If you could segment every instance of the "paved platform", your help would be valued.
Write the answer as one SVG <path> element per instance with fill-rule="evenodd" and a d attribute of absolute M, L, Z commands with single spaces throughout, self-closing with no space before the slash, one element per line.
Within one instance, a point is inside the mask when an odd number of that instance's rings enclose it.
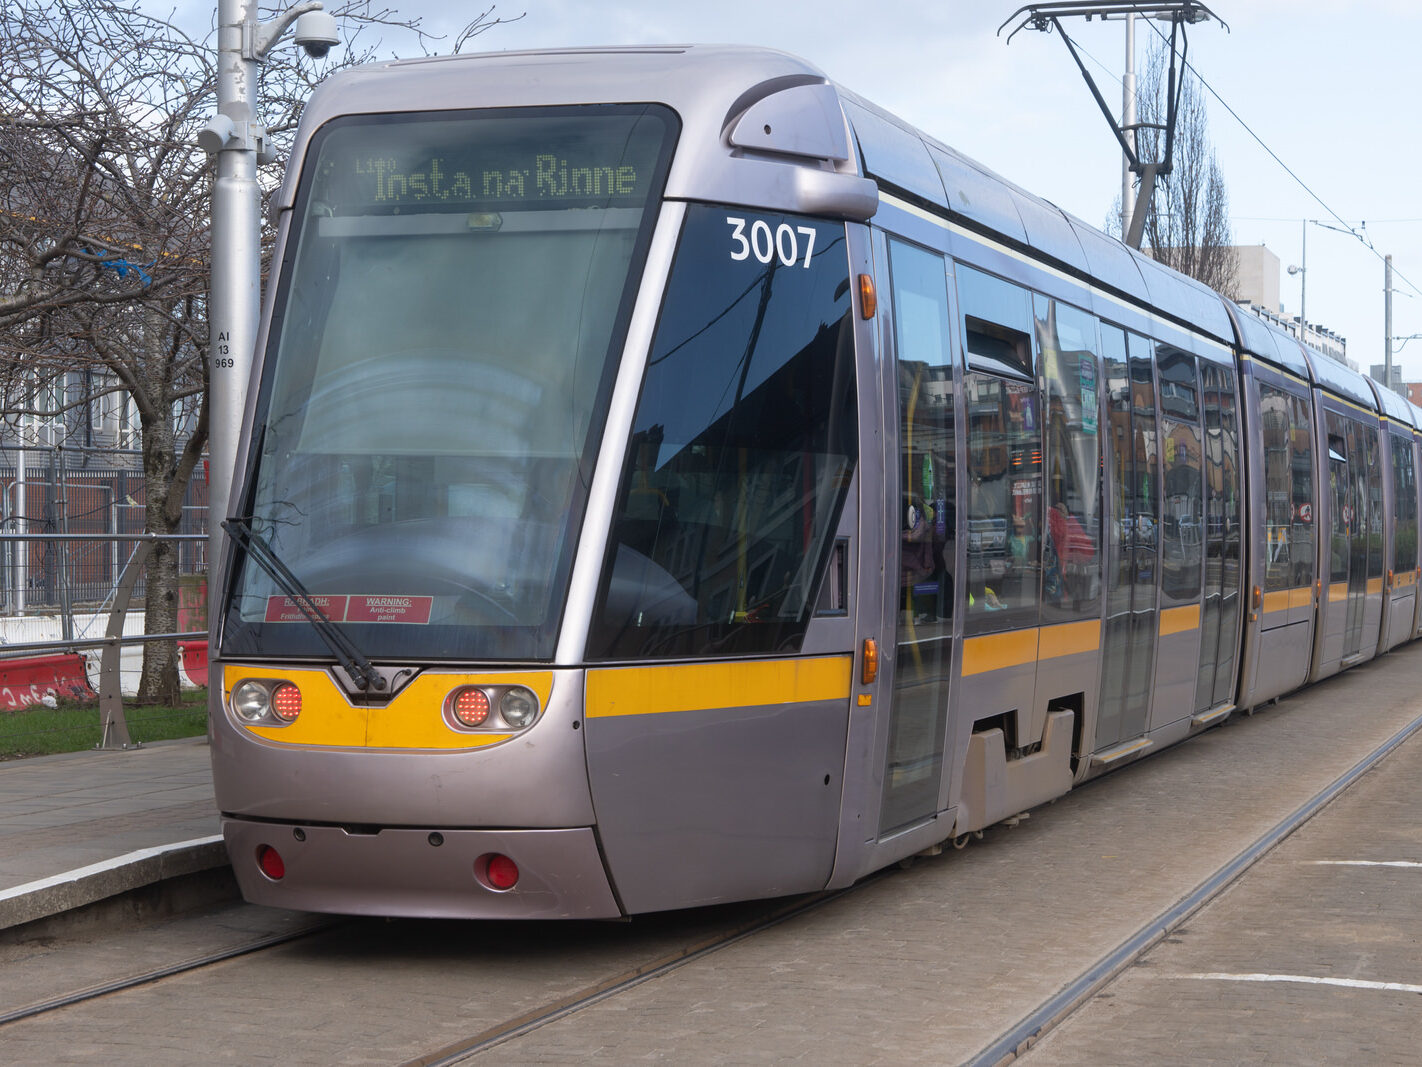
<path fill-rule="evenodd" d="M 204 738 L 159 742 L 123 751 L 88 751 L 0 763 L 0 930 L 47 917 L 148 884 L 226 864 L 212 788 L 208 746 Z"/>

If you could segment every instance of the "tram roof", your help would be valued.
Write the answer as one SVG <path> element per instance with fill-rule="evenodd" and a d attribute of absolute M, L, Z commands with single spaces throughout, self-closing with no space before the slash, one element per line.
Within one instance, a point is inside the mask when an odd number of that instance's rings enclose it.
<path fill-rule="evenodd" d="M 1418 409 L 1405 398 L 1369 377 L 1367 380 L 1383 413 L 1389 417 L 1409 426 L 1417 427 Z"/>
<path fill-rule="evenodd" d="M 971 228 L 1029 248 L 1075 271 L 1087 273 L 1103 284 L 1231 344 L 1237 340 L 1223 298 L 1212 289 L 1132 249 L 925 134 L 866 100 L 840 89 L 845 112 L 854 129 L 867 176 L 891 184 L 961 220 Z"/>
<path fill-rule="evenodd" d="M 1379 401 L 1367 377 L 1345 365 L 1324 355 L 1312 347 L 1305 344 L 1301 346 L 1308 361 L 1314 384 L 1347 398 L 1372 411 L 1379 411 Z"/>
<path fill-rule="evenodd" d="M 755 205 L 774 210 L 822 210 L 847 218 L 869 219 L 877 209 L 877 189 L 862 177 L 835 90 L 824 73 L 800 58 L 769 49 L 727 45 L 681 45 L 657 47 L 613 47 L 471 54 L 365 64 L 334 75 L 317 88 L 303 114 L 291 158 L 301 159 L 316 129 L 334 118 L 350 115 L 591 104 L 665 104 L 678 114 L 686 130 L 715 130 L 718 137 L 682 138 L 668 174 L 666 195 L 671 198 Z M 292 208 L 297 175 L 289 171 L 274 210 Z"/>
<path fill-rule="evenodd" d="M 846 217 L 871 217 L 878 195 L 863 176 L 890 184 L 979 232 L 1022 247 L 1231 345 L 1237 339 L 1223 298 L 1209 288 L 1128 247 L 839 86 L 806 60 L 772 49 L 732 45 L 671 45 L 658 47 L 615 47 L 486 53 L 371 63 L 335 74 L 317 88 L 305 110 L 291 158 L 302 159 L 313 132 L 330 119 L 348 115 L 592 103 L 664 103 L 676 111 L 687 129 L 718 130 L 718 138 L 684 139 L 672 162 L 665 195 L 674 198 L 753 204 L 794 211 L 808 203 L 828 203 Z M 293 206 L 297 174 L 292 168 L 273 206 L 278 212 Z"/>

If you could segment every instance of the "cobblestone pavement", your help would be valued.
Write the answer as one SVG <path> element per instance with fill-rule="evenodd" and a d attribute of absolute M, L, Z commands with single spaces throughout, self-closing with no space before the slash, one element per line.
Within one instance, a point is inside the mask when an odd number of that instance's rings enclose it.
<path fill-rule="evenodd" d="M 219 833 L 206 740 L 198 738 L 157 743 L 126 751 L 88 751 L 0 763 L 0 929 L 66 910 L 158 879 L 226 863 L 221 843 L 196 844 Z M 76 874 L 96 865 L 102 869 Z"/>
<path fill-rule="evenodd" d="M 1415 738 L 1397 750 L 1172 936 L 1126 971 L 1022 1059 L 1029 1064 L 1157 1063 L 1162 1064 L 1308 1063 L 1313 1064 L 1406 1064 L 1422 1060 L 1422 908 L 1422 738 Z"/>
<path fill-rule="evenodd" d="M 981 844 L 895 871 L 809 913 L 493 1048 L 484 1058 L 494 1063 L 955 1063 L 970 1059 L 1422 713 L 1422 644 L 1281 701 L 1277 707 L 1210 732 L 1040 808 L 1016 828 L 993 828 Z M 18 1062 L 183 1063 L 224 1059 L 234 1061 L 389 1063 L 420 1056 L 671 950 L 705 915 L 664 916 L 623 925 L 356 923 L 340 932 L 99 1001 L 0 1031 L 0 1059 Z M 1273 893 L 1241 912 L 1240 926 L 1211 940 L 1204 912 L 1163 952 L 1199 952 L 1138 968 L 1173 1002 L 1201 998 L 1186 1027 L 1215 1022 L 1225 1061 L 1330 1060 L 1338 1049 L 1376 1047 L 1385 1063 L 1396 1047 L 1333 1040 L 1341 1025 L 1331 1017 L 1293 1013 L 1294 1044 L 1275 1056 L 1274 1030 L 1248 1028 L 1237 1014 L 1271 988 L 1277 997 L 1361 995 L 1351 1012 L 1359 1018 L 1382 1003 L 1356 991 L 1160 976 L 1240 971 L 1422 982 L 1400 965 L 1385 909 L 1365 931 L 1356 911 L 1307 910 L 1315 892 L 1294 882 L 1402 877 L 1408 868 L 1331 868 L 1296 864 L 1281 874 Z M 1404 835 L 1416 823 L 1402 795 L 1396 808 L 1376 818 L 1362 792 L 1383 781 L 1383 771 L 1367 777 L 1323 812 L 1328 820 L 1357 803 L 1360 814 L 1335 848 L 1308 859 L 1407 858 L 1386 826 Z M 1073 1062 L 1167 1062 L 1182 1042 L 1149 1006 L 1137 1011 L 1119 995 L 1122 1021 L 1156 1028 L 1138 1047 L 1105 1043 L 1085 1050 Z M 1368 964 L 1344 969 L 1345 956 L 1209 952 L 1209 945 L 1238 946 L 1276 917 L 1302 946 L 1335 944 L 1340 954 L 1378 941 Z M 1271 854 L 1216 907 L 1244 895 L 1304 833 Z M 1388 761 L 1422 771 L 1422 738 L 1402 746 Z M 1380 908 L 1405 908 L 1402 889 L 1375 897 Z M 1358 1030 L 1397 1023 L 1395 1015 L 1351 1022 Z M 1032 1055 L 1051 1064 L 1057 1055 L 1048 1038 Z M 1294 943 L 1277 935 L 1262 938 L 1264 948 Z M 17 994 L 0 971 L 0 999 Z M 1338 971 L 1307 970 L 1308 963 L 1337 964 Z M 1101 1032 L 1120 1035 L 1121 1026 L 1101 1022 Z"/>

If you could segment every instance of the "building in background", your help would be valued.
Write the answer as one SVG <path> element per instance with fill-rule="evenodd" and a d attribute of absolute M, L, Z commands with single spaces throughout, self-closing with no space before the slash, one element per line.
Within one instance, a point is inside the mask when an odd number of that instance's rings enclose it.
<path fill-rule="evenodd" d="M 1314 323 L 1301 323 L 1299 316 L 1285 316 L 1280 296 L 1281 262 L 1265 245 L 1235 247 L 1238 290 L 1233 296 L 1238 303 L 1287 332 L 1297 337 L 1326 356 L 1357 370 L 1359 364 L 1347 358 L 1347 340 L 1330 329 Z"/>

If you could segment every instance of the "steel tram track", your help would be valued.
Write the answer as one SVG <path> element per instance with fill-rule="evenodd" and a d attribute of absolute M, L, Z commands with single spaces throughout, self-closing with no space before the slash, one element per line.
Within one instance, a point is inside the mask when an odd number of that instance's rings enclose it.
<path fill-rule="evenodd" d="M 1392 736 L 1214 872 L 1169 909 L 1155 917 L 1060 992 L 965 1062 L 975 1067 L 991 1067 L 1012 1062 L 1152 948 L 1217 897 L 1272 850 L 1422 728 L 1420 715 Z M 465 1062 L 500 1045 L 623 994 L 643 984 L 837 900 L 893 872 L 892 867 L 876 872 L 850 887 L 795 902 L 582 989 L 404 1063 L 401 1067 L 442 1067 Z"/>
<path fill-rule="evenodd" d="M 1287 838 L 1330 804 L 1388 755 L 1422 729 L 1422 716 L 1418 716 L 1217 870 L 1173 906 L 1156 916 L 1076 979 L 968 1061 L 969 1067 L 995 1067 L 1013 1062 L 1133 964 L 1212 901 Z"/>
<path fill-rule="evenodd" d="M 465 1061 L 497 1046 L 596 1005 L 784 923 L 834 902 L 890 874 L 894 867 L 872 873 L 856 883 L 843 889 L 802 897 L 772 909 L 769 913 L 749 920 L 593 984 L 421 1056 L 405 1061 L 402 1067 L 445 1067 Z"/>
<path fill-rule="evenodd" d="M 254 954 L 336 928 L 352 921 L 348 916 L 317 922 L 299 929 L 272 935 L 232 947 L 197 956 L 137 974 L 92 985 L 80 990 L 0 1013 L 0 1027 L 95 1000 L 108 995 L 156 983 L 233 959 Z"/>
<path fill-rule="evenodd" d="M 1270 851 L 1329 804 L 1389 754 L 1422 729 L 1422 716 L 1418 716 L 1209 876 L 1171 908 L 1156 916 L 1076 979 L 966 1062 L 978 1067 L 1009 1063 L 1025 1052 L 1136 961 L 1224 891 Z M 873 873 L 849 888 L 796 899 L 641 964 L 593 982 L 573 992 L 405 1062 L 404 1067 L 442 1067 L 466 1061 L 500 1045 L 599 1004 L 836 901 L 893 873 L 893 867 Z M 198 956 L 0 1013 L 0 1027 L 213 966 L 326 932 L 356 920 L 340 917 Z"/>

